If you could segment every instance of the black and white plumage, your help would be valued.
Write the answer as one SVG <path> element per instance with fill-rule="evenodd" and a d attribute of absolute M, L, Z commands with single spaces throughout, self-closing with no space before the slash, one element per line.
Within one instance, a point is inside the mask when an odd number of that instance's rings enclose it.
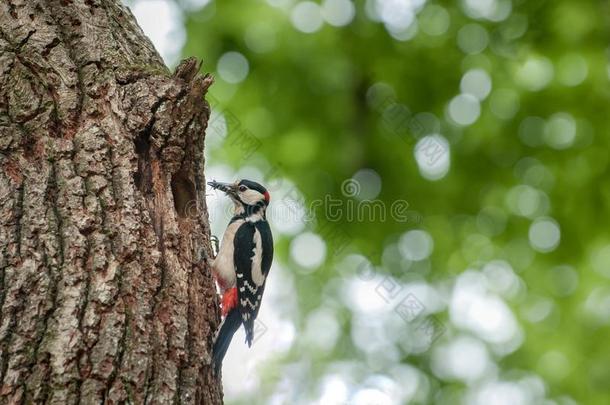
<path fill-rule="evenodd" d="M 234 202 L 234 214 L 223 236 L 219 251 L 212 265 L 213 271 L 222 293 L 222 310 L 224 318 L 219 328 L 214 342 L 213 353 L 214 366 L 218 373 L 233 335 L 242 323 L 246 333 L 246 341 L 251 347 L 254 331 L 254 323 L 259 311 L 265 286 L 265 282 L 273 259 L 273 240 L 270 228 L 265 216 L 270 197 L 266 189 L 258 183 L 247 180 L 232 183 L 208 182 L 211 187 L 225 192 Z"/>
<path fill-rule="evenodd" d="M 254 322 L 258 314 L 264 290 L 266 278 L 270 268 L 273 256 L 273 242 L 269 225 L 265 220 L 254 222 L 246 222 L 239 227 L 234 240 L 234 258 L 236 273 L 236 282 L 238 294 L 238 305 L 246 333 L 246 340 L 250 346 L 252 342 Z"/>

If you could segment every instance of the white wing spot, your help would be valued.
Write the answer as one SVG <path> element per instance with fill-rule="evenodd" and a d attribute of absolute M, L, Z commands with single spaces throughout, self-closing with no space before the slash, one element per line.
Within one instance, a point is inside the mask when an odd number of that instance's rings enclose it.
<path fill-rule="evenodd" d="M 249 290 L 252 294 L 256 294 L 257 288 L 257 287 L 252 287 L 248 281 L 249 280 L 244 280 L 245 285 Z"/>
<path fill-rule="evenodd" d="M 252 303 L 249 298 L 244 298 L 246 299 L 241 299 L 241 305 L 244 306 L 248 305 L 249 306 L 253 309 L 256 309 L 256 303 Z"/>

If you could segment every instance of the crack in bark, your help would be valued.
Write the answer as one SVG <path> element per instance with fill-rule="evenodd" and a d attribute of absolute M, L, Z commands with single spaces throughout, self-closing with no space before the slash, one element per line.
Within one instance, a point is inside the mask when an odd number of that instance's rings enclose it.
<path fill-rule="evenodd" d="M 25 190 L 25 181 L 23 181 L 17 189 L 17 197 L 15 207 L 15 234 L 16 252 L 18 257 L 21 258 L 21 247 L 22 225 L 21 223 L 23 215 L 23 206 Z M 0 308 L 2 308 L 1 304 Z"/>
<path fill-rule="evenodd" d="M 166 284 L 167 264 L 165 255 L 166 255 L 164 243 L 165 242 L 164 235 L 164 224 L 162 220 L 158 225 L 157 238 L 158 236 L 158 248 L 161 254 L 160 265 L 160 271 L 159 284 L 152 296 L 152 307 L 151 312 L 154 318 L 161 300 L 159 297 L 163 290 Z M 151 386 L 156 374 L 157 362 L 157 358 L 155 354 L 152 355 L 150 373 L 148 376 L 145 386 L 145 391 L 146 395 L 144 403 L 148 403 L 149 396 L 152 391 Z M 152 337 L 155 344 L 160 344 L 157 340 L 157 334 L 153 332 Z"/>
<path fill-rule="evenodd" d="M 76 42 L 71 37 L 72 32 L 61 22 L 56 12 L 63 9 L 64 4 L 57 5 L 49 5 L 48 10 L 49 17 L 55 22 L 56 31 L 60 42 L 66 45 L 65 48 L 67 51 L 71 62 L 73 62 L 76 72 L 78 95 L 78 101 L 75 116 L 72 121 L 71 126 L 76 127 L 80 121 L 86 92 L 82 77 L 82 66 L 79 65 L 79 59 L 76 50 Z M 80 23 L 75 16 L 63 15 L 69 19 L 74 18 L 72 25 L 80 25 Z M 75 20 L 79 24 L 74 24 Z M 60 125 L 64 123 L 59 122 Z"/>
<path fill-rule="evenodd" d="M 130 321 L 130 317 L 129 315 L 130 311 L 126 304 L 124 306 L 124 314 L 125 314 L 121 337 L 118 344 L 118 349 L 113 362 L 113 370 L 108 378 L 107 383 L 107 387 L 103 394 L 102 398 L 101 403 L 106 403 L 106 400 L 118 376 L 123 362 L 123 358 L 125 351 L 125 347 L 127 339 L 129 325 Z"/>
<path fill-rule="evenodd" d="M 3 266 L 0 269 L 1 270 L 0 275 L 0 326 L 3 322 L 4 312 L 3 310 L 6 293 L 5 276 L 6 278 L 6 269 L 8 266 L 9 265 Z M 3 256 L 4 254 L 6 258 L 8 255 L 5 247 L 3 250 Z M 0 377 L 0 382 L 1 384 L 2 380 Z"/>
<path fill-rule="evenodd" d="M 37 31 L 35 28 L 27 32 L 29 33 L 16 45 L 1 29 L 0 32 L 1 36 L 12 46 L 5 51 L 14 53 L 16 59 L 31 72 L 34 77 L 38 80 L 47 92 L 53 104 L 52 116 L 54 117 L 52 129 L 59 124 L 59 120 L 57 112 L 57 96 L 52 88 L 48 84 L 41 75 L 38 67 L 21 57 L 22 49 L 29 41 L 30 39 Z M 42 99 L 42 95 L 38 94 L 41 96 L 38 107 L 28 115 L 19 121 L 21 123 L 26 123 L 32 120 L 46 110 L 46 105 Z M 60 43 L 59 39 L 55 38 L 49 46 L 54 47 Z M 30 81 L 30 85 L 34 94 L 37 94 L 37 87 Z M 7 98 L 7 114 L 10 121 L 10 114 L 8 108 L 10 105 Z M 47 48 L 46 47 L 42 54 L 45 58 L 49 53 L 44 54 Z M 12 65 L 7 76 L 9 76 L 13 67 Z"/>
<path fill-rule="evenodd" d="M 100 204 L 100 228 L 108 237 L 110 250 L 113 257 L 119 257 L 115 244 L 117 239 L 111 236 L 112 233 L 111 228 L 112 224 L 109 224 L 108 215 L 111 209 L 98 194 L 97 197 Z M 108 148 L 107 152 L 109 164 L 109 173 L 105 178 L 109 181 L 110 187 L 106 186 L 112 193 L 112 200 L 116 203 L 117 199 L 116 188 L 116 172 L 115 174 L 116 167 L 114 157 L 113 148 Z M 106 132 L 105 135 L 106 143 L 111 144 L 111 140 Z M 122 276 L 122 272 L 118 273 Z M 114 211 L 114 206 L 112 211 Z"/>
<path fill-rule="evenodd" d="M 45 364 L 45 361 L 39 358 L 39 351 L 48 329 L 49 321 L 57 308 L 58 285 L 58 281 L 54 274 L 54 266 L 49 263 L 48 257 L 45 253 L 43 262 L 48 270 L 47 273 L 50 285 L 48 293 L 48 300 L 50 302 L 50 306 L 45 313 L 42 320 L 42 326 L 40 327 L 34 348 L 33 360 L 30 366 L 29 371 L 31 372 L 36 364 Z M 50 370 L 47 365 L 48 372 L 46 378 L 41 379 L 41 383 L 43 384 L 42 391 L 44 392 L 48 391 L 49 385 L 49 378 Z M 27 389 L 24 389 L 24 398 L 26 397 Z M 46 362 L 48 365 L 48 358 Z"/>
<path fill-rule="evenodd" d="M 84 265 L 82 270 L 85 274 L 85 288 L 81 295 L 81 303 L 79 306 L 77 318 L 78 320 L 78 329 L 83 337 L 83 341 L 85 341 L 85 331 L 83 325 L 84 318 L 86 313 L 87 307 L 90 301 L 91 278 L 92 266 L 89 265 L 89 259 L 92 259 L 91 254 L 91 246 L 93 242 L 88 236 L 85 242 L 85 253 L 83 261 Z M 84 378 L 81 364 L 83 356 L 88 357 L 88 349 L 82 348 L 76 359 L 76 367 L 79 377 L 76 383 L 77 403 L 80 403 L 81 395 L 82 394 L 81 389 Z M 82 345 L 86 347 L 86 342 Z"/>
<path fill-rule="evenodd" d="M 5 51 L 13 53 L 14 57 L 8 70 L 7 77 L 10 77 L 15 66 L 15 59 L 24 67 L 28 69 L 33 76 L 41 85 L 46 91 L 53 105 L 52 113 L 53 121 L 53 125 L 48 129 L 55 130 L 59 122 L 57 107 L 57 94 L 46 82 L 40 73 L 41 69 L 28 61 L 21 56 L 21 50 L 36 30 L 32 30 L 28 34 L 18 45 L 14 45 Z M 42 95 L 37 93 L 38 88 L 32 81 L 28 81 L 33 94 L 40 96 L 37 108 L 30 113 L 21 118 L 16 122 L 22 124 L 28 123 L 37 117 L 46 110 L 46 103 L 44 103 Z M 11 104 L 8 98 L 9 93 L 7 91 L 5 99 L 6 111 L 9 122 L 14 122 L 12 121 L 9 108 Z M 0 32 L 9 44 L 13 42 L 0 30 Z M 23 132 L 28 133 L 28 131 Z"/>
<path fill-rule="evenodd" d="M 57 245 L 59 252 L 59 266 L 62 267 L 65 261 L 65 250 L 63 234 L 63 221 L 57 204 L 53 203 L 51 207 L 56 223 L 56 227 Z M 56 168 L 56 164 L 54 160 L 50 160 L 51 167 L 47 191 L 47 201 L 56 202 L 58 195 L 58 190 Z"/>
<path fill-rule="evenodd" d="M 186 357 L 193 353 L 193 343 L 191 325 L 190 319 L 192 318 L 192 304 L 191 306 L 192 298 L 191 293 L 191 289 L 189 286 L 188 293 L 187 316 L 186 334 L 185 338 L 186 342 Z M 184 370 L 185 364 L 189 359 L 182 359 L 179 365 L 178 371 L 176 379 L 176 386 L 178 387 L 174 400 L 174 404 L 178 405 L 182 403 L 182 397 L 181 399 L 182 391 L 183 372 Z M 193 272 L 193 268 L 191 265 L 188 277 L 190 281 Z"/>
<path fill-rule="evenodd" d="M 18 53 L 21 48 L 28 42 L 31 37 L 36 31 L 35 29 L 30 30 L 23 39 L 16 43 L 13 38 L 10 38 L 0 27 L 0 36 L 11 46 L 5 50 L 14 53 Z"/>
<path fill-rule="evenodd" d="M 10 319 L 6 334 L 0 342 L 1 351 L 0 352 L 0 384 L 4 383 L 4 379 L 8 368 L 9 356 L 9 349 L 16 323 L 16 317 L 20 307 L 25 300 L 18 300 L 19 293 L 17 296 L 15 300 L 17 305 L 15 305 L 10 313 Z M 24 197 L 25 181 L 22 181 L 17 188 L 17 198 L 15 204 L 15 213 L 13 218 L 15 230 L 15 241 L 17 248 L 18 257 L 21 258 L 21 222 L 23 215 L 23 201 Z M 6 298 L 6 291 L 4 291 L 4 286 L 6 274 L 6 267 L 2 273 L 2 280 L 3 288 L 2 301 L 0 304 L 0 321 L 4 322 L 5 313 L 6 309 L 4 305 Z M 11 267 L 10 263 L 7 267 Z"/>
<path fill-rule="evenodd" d="M 61 43 L 60 39 L 59 38 L 55 38 L 47 45 L 46 45 L 41 53 L 42 56 L 47 57 L 53 49 Z"/>
<path fill-rule="evenodd" d="M 2 351 L 0 353 L 0 362 L 1 366 L 0 375 L 0 384 L 4 384 L 9 361 L 10 354 L 8 349 L 10 346 L 16 328 L 17 320 L 17 314 L 22 311 L 26 301 L 23 286 L 20 286 L 15 295 L 15 302 L 16 304 L 11 312 L 11 318 L 10 320 L 7 334 L 0 343 L 0 347 L 2 347 Z"/>

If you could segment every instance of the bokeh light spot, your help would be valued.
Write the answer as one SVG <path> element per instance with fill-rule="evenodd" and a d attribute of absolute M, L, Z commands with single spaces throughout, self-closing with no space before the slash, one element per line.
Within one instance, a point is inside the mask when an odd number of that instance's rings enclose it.
<path fill-rule="evenodd" d="M 290 245 L 290 254 L 292 259 L 300 266 L 307 270 L 305 272 L 313 271 L 323 263 L 326 256 L 326 245 L 322 238 L 314 233 L 307 232 L 299 235 L 293 239 Z"/>
<path fill-rule="evenodd" d="M 510 298 L 514 296 L 518 293 L 520 286 L 519 279 L 515 274 L 511 266 L 508 262 L 501 260 L 492 260 L 483 266 L 483 274 L 485 275 L 488 288 L 492 291 L 501 295 L 506 298 Z"/>
<path fill-rule="evenodd" d="M 469 94 L 460 94 L 451 100 L 448 106 L 448 113 L 451 120 L 458 125 L 463 126 L 467 126 L 473 124 L 479 118 L 480 112 L 480 107 L 479 100 L 475 97 Z"/>
<path fill-rule="evenodd" d="M 473 405 L 528 405 L 532 404 L 527 394 L 522 387 L 517 384 L 511 382 L 497 381 L 489 381 L 475 388 L 472 398 L 464 402 Z"/>
<path fill-rule="evenodd" d="M 323 23 L 320 6 L 318 4 L 311 1 L 304 1 L 298 3 L 293 9 L 291 13 L 291 20 L 294 27 L 298 30 L 305 33 L 313 33 L 317 31 L 322 27 Z"/>
<path fill-rule="evenodd" d="M 509 190 L 506 196 L 506 203 L 509 208 L 514 214 L 525 217 L 534 218 L 546 214 L 549 207 L 549 202 L 546 194 L 528 185 L 517 185 Z"/>
<path fill-rule="evenodd" d="M 303 336 L 306 341 L 315 348 L 322 351 L 327 352 L 331 351 L 334 347 L 340 334 L 340 330 L 336 315 L 333 311 L 327 308 L 319 308 L 319 309 L 312 311 L 308 316 L 306 320 L 305 332 Z M 320 333 L 320 331 L 324 331 L 324 333 Z"/>
<path fill-rule="evenodd" d="M 467 383 L 471 383 L 481 378 L 486 372 L 489 366 L 489 356 L 485 346 L 480 340 L 464 336 L 460 336 L 448 344 L 440 347 L 433 352 L 432 359 L 432 367 L 435 374 L 446 380 L 460 380 Z"/>
<path fill-rule="evenodd" d="M 553 78 L 554 72 L 554 68 L 552 63 L 548 58 L 537 56 L 531 56 L 522 63 L 515 72 L 515 80 L 524 88 L 531 91 L 538 91 L 546 87 L 550 83 Z"/>
<path fill-rule="evenodd" d="M 441 6 L 433 4 L 426 7 L 420 14 L 418 18 L 419 20 L 419 25 L 422 31 L 429 35 L 434 36 L 442 35 L 448 30 L 450 23 L 450 17 L 448 12 Z"/>
<path fill-rule="evenodd" d="M 462 0 L 462 5 L 466 14 L 473 18 L 481 19 L 485 19 L 493 21 L 501 21 L 505 19 L 509 16 L 512 9 L 512 4 L 510 0 Z"/>
<path fill-rule="evenodd" d="M 458 31 L 457 40 L 459 48 L 465 53 L 472 55 L 480 53 L 487 47 L 489 40 L 489 36 L 485 28 L 478 24 L 472 23 L 474 24 L 468 24 L 464 26 Z"/>
<path fill-rule="evenodd" d="M 432 237 L 425 231 L 421 230 L 412 230 L 402 235 L 399 242 L 399 249 L 405 258 L 412 261 L 418 261 L 426 259 L 432 253 L 434 245 Z"/>
<path fill-rule="evenodd" d="M 514 344 L 514 340 L 520 336 L 517 322 L 510 309 L 501 298 L 487 291 L 486 280 L 481 273 L 469 270 L 460 275 L 457 279 L 452 293 L 449 312 L 452 320 L 455 325 L 473 332 L 482 339 L 488 342 L 500 345 L 506 345 L 506 349 L 514 350 L 519 346 Z"/>
<path fill-rule="evenodd" d="M 493 91 L 489 101 L 490 111 L 497 117 L 504 120 L 508 120 L 513 118 L 519 110 L 520 106 L 519 94 L 511 89 L 504 88 Z"/>
<path fill-rule="evenodd" d="M 557 113 L 551 116 L 546 125 L 544 135 L 544 139 L 548 145 L 555 149 L 565 149 L 569 147 L 573 144 L 576 137 L 576 123 L 573 117 L 567 113 Z"/>
<path fill-rule="evenodd" d="M 380 176 L 375 170 L 369 169 L 361 169 L 352 176 L 352 180 L 355 181 L 358 187 L 357 193 L 354 193 L 354 197 L 360 200 L 372 200 L 378 196 L 382 187 L 382 181 Z"/>
<path fill-rule="evenodd" d="M 590 262 L 594 270 L 599 274 L 609 279 L 610 279 L 610 244 L 594 248 L 590 256 Z"/>
<path fill-rule="evenodd" d="M 561 232 L 558 224 L 554 219 L 547 217 L 541 217 L 543 218 L 536 219 L 529 228 L 529 238 L 531 246 L 537 251 L 545 253 L 555 250 L 559 244 Z"/>
<path fill-rule="evenodd" d="M 450 166 L 450 145 L 444 137 L 438 134 L 434 134 L 425 136 L 417 142 L 414 148 L 414 153 L 420 174 L 426 179 L 433 181 L 442 179 L 449 172 Z"/>
<path fill-rule="evenodd" d="M 241 82 L 247 77 L 249 69 L 249 65 L 247 60 L 240 52 L 231 51 L 223 54 L 218 60 L 217 69 L 219 76 L 225 81 L 233 84 Z"/>
<path fill-rule="evenodd" d="M 568 360 L 564 354 L 559 351 L 553 350 L 546 353 L 540 358 L 539 362 L 539 366 L 541 369 L 543 374 L 555 380 L 560 380 L 564 378 L 569 374 L 570 368 L 570 364 Z"/>
<path fill-rule="evenodd" d="M 488 96 L 491 90 L 492 86 L 491 78 L 485 70 L 479 69 L 472 69 L 465 73 L 460 82 L 460 89 L 463 93 L 471 95 L 482 101 Z"/>
<path fill-rule="evenodd" d="M 348 25 L 353 19 L 355 15 L 355 8 L 353 2 L 349 0 L 324 0 L 322 6 L 321 15 L 328 24 L 338 27 Z"/>

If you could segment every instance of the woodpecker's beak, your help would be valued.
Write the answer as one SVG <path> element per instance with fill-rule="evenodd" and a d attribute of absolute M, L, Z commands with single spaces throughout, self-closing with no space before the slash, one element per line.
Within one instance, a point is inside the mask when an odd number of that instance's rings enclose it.
<path fill-rule="evenodd" d="M 214 181 L 208 182 L 208 184 L 209 185 L 214 189 L 218 189 L 217 190 L 223 191 L 228 195 L 234 198 L 237 194 L 237 188 L 236 184 L 232 183 L 226 183 Z"/>

